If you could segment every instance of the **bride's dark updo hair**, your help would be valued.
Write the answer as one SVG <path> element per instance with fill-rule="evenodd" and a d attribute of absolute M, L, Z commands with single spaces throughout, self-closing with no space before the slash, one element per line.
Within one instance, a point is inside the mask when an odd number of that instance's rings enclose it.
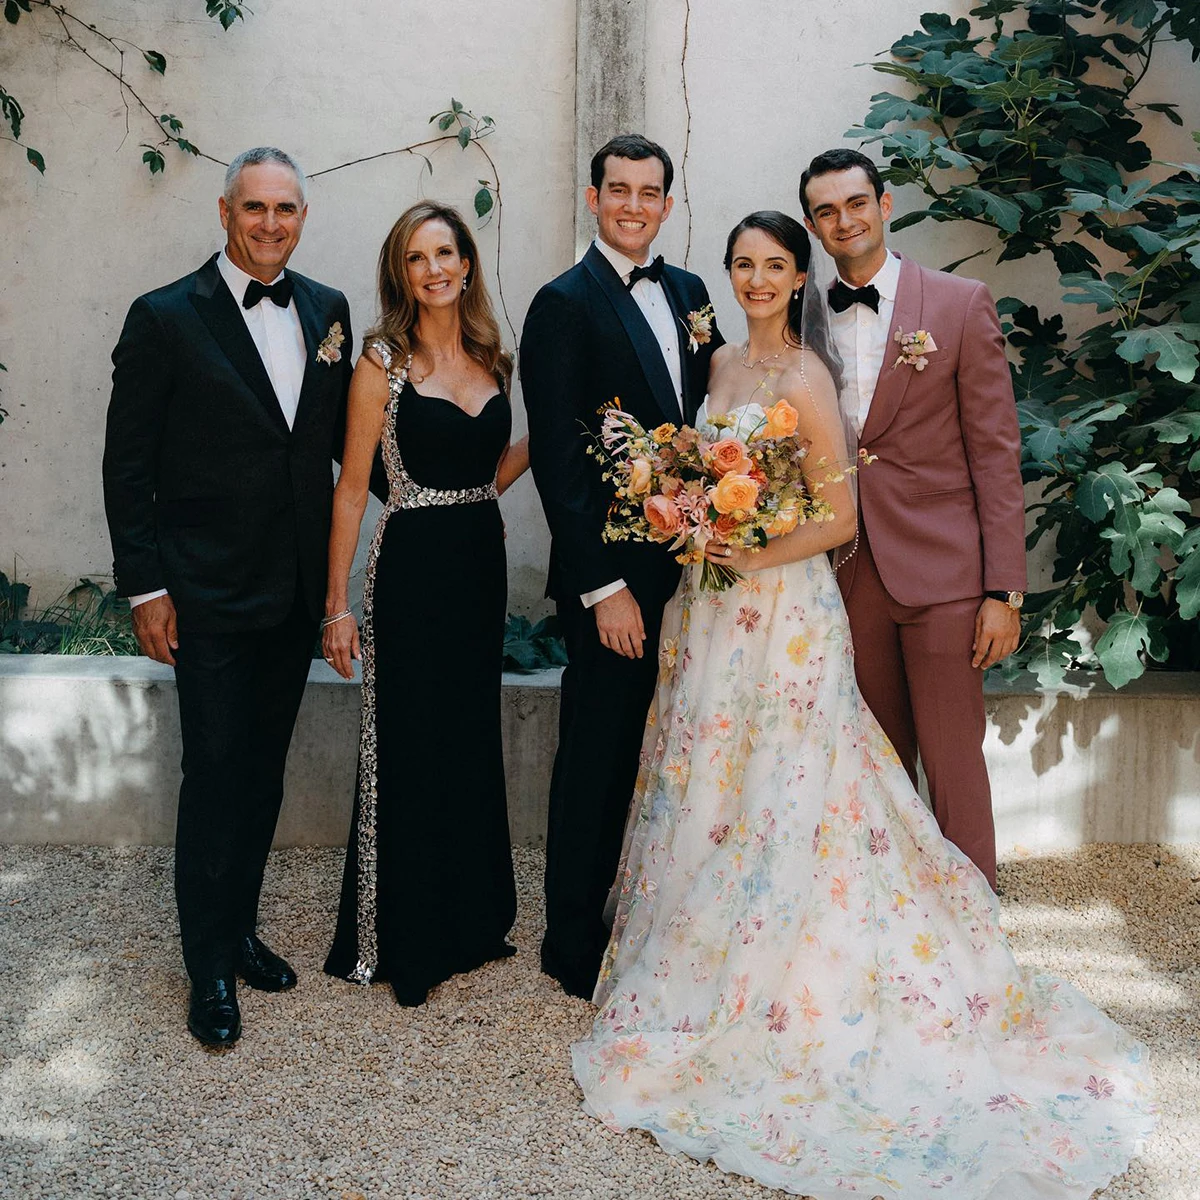
<path fill-rule="evenodd" d="M 830 332 L 823 302 L 817 296 L 805 323 L 806 281 L 789 300 L 785 340 L 798 347 L 807 339 L 809 348 L 819 356 L 829 370 L 836 387 L 840 389 L 842 381 L 842 363 Z M 809 272 L 812 256 L 810 237 L 802 224 L 791 216 L 776 210 L 761 210 L 749 214 L 736 225 L 728 236 L 723 266 L 728 273 L 731 268 L 735 243 L 742 233 L 752 229 L 761 231 L 794 257 L 798 271 Z"/>
<path fill-rule="evenodd" d="M 811 246 L 807 232 L 799 222 L 782 212 L 774 210 L 762 210 L 751 213 L 741 220 L 728 235 L 723 267 L 728 273 L 731 268 L 735 243 L 744 231 L 759 229 L 793 256 L 798 270 L 807 272 L 811 259 Z M 802 318 L 805 290 L 803 285 L 798 294 L 789 300 L 787 332 L 788 340 L 797 346 L 802 341 Z"/>

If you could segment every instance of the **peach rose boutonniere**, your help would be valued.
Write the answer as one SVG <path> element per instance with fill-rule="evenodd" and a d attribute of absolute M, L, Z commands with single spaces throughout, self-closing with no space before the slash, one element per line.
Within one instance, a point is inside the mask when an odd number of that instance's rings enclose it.
<path fill-rule="evenodd" d="M 689 351 L 693 353 L 698 352 L 700 346 L 708 343 L 711 339 L 713 326 L 715 322 L 714 306 L 710 303 L 699 310 L 689 312 L 681 321 L 684 325 L 689 337 Z"/>
<path fill-rule="evenodd" d="M 341 346 L 345 339 L 340 322 L 335 322 L 330 328 L 326 336 L 318 348 L 316 355 L 316 361 L 325 365 L 333 365 L 341 360 Z"/>
<path fill-rule="evenodd" d="M 897 328 L 893 340 L 900 346 L 900 353 L 893 366 L 908 365 L 913 367 L 918 371 L 923 371 L 927 364 L 924 355 L 939 350 L 931 334 L 925 330 L 918 330 L 912 333 L 905 333 Z"/>

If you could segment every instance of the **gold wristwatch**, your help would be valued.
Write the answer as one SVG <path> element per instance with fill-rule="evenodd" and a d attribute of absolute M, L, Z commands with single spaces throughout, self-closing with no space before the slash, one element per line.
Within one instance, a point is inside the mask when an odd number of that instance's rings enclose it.
<path fill-rule="evenodd" d="M 1024 593 L 1020 591 L 997 591 L 985 591 L 985 596 L 1002 602 L 1015 611 L 1020 611 L 1024 601 Z"/>

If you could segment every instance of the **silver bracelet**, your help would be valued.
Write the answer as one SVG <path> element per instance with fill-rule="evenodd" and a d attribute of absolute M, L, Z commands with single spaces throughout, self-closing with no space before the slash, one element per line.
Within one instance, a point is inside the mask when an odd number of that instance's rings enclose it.
<path fill-rule="evenodd" d="M 346 609 L 334 615 L 322 618 L 320 625 L 322 631 L 333 624 L 338 622 L 352 615 L 350 609 Z"/>

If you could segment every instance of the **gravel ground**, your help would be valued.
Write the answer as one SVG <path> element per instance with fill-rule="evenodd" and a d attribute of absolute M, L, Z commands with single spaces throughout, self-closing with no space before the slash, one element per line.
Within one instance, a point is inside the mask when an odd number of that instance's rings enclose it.
<path fill-rule="evenodd" d="M 363 991 L 319 973 L 333 924 L 342 853 L 323 849 L 286 850 L 273 855 L 262 912 L 264 937 L 300 970 L 300 987 L 277 997 L 241 989 L 245 1035 L 234 1051 L 204 1052 L 185 1031 L 186 986 L 177 947 L 169 850 L 0 847 L 0 1196 L 21 1198 L 140 1197 L 209 1200 L 274 1196 L 338 1200 L 561 1197 L 579 1200 L 722 1198 L 781 1195 L 703 1165 L 670 1158 L 641 1133 L 617 1137 L 580 1112 L 567 1047 L 589 1027 L 591 1006 L 567 997 L 537 971 L 542 857 L 536 850 L 517 851 L 521 914 L 513 938 L 521 953 L 440 986 L 421 1010 L 399 1009 L 384 986 Z M 1001 866 L 1007 925 L 1023 960 L 1069 978 L 1150 1044 L 1162 1106 L 1159 1131 L 1127 1174 L 1101 1194 L 1107 1200 L 1194 1200 L 1200 1175 L 1200 1078 L 1196 1021 L 1200 989 L 1200 847 L 1097 847 L 1059 857 L 1019 859 Z"/>

